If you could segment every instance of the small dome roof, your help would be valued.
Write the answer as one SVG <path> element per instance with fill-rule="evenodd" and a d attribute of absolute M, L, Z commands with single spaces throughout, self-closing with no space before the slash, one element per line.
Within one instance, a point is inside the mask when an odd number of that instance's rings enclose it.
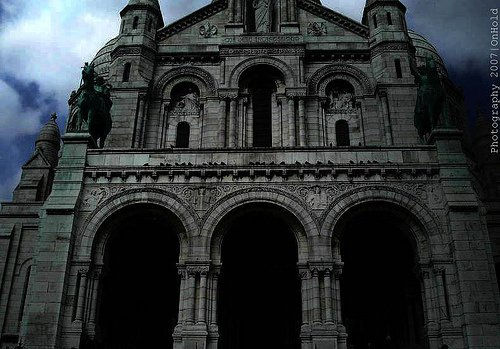
<path fill-rule="evenodd" d="M 112 60 L 111 56 L 112 50 L 113 52 L 114 45 L 119 38 L 114 38 L 105 44 L 105 46 L 99 50 L 92 62 L 95 66 L 95 70 L 98 75 L 103 77 L 104 79 L 108 79 L 109 75 L 110 65 Z"/>
<path fill-rule="evenodd" d="M 57 144 L 59 145 L 60 141 L 60 131 L 58 126 L 56 122 L 57 116 L 54 112 L 51 117 L 49 121 L 43 126 L 37 138 L 36 143 L 43 142 L 47 142 Z"/>
<path fill-rule="evenodd" d="M 426 58 L 432 58 L 437 64 L 443 74 L 447 76 L 447 71 L 443 60 L 439 54 L 436 48 L 423 36 L 409 29 L 408 31 L 409 36 L 416 50 L 416 54 L 417 62 L 418 63 L 424 64 Z"/>
<path fill-rule="evenodd" d="M 42 128 L 35 143 L 36 151 L 40 151 L 42 153 L 52 166 L 56 166 L 58 162 L 58 155 L 60 147 L 60 131 L 58 126 L 56 122 L 57 114 L 53 113 L 51 118 Z"/>

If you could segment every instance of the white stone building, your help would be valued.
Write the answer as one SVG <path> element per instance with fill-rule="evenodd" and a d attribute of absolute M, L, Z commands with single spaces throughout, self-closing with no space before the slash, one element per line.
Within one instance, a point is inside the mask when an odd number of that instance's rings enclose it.
<path fill-rule="evenodd" d="M 482 201 L 472 185 L 485 179 L 471 173 L 471 161 L 462 149 L 462 133 L 465 111 L 462 94 L 448 79 L 446 69 L 434 47 L 424 38 L 406 27 L 405 7 L 399 0 L 367 0 L 361 24 L 321 5 L 321 0 L 218 0 L 165 27 L 158 0 L 131 0 L 121 12 L 122 23 L 119 35 L 100 50 L 94 61 L 97 73 L 111 85 L 113 126 L 103 149 L 97 149 L 88 134 L 74 129 L 79 89 L 69 99 L 71 118 L 62 141 L 53 119 L 42 130 L 33 156 L 26 164 L 12 202 L 3 204 L 0 214 L 0 348 L 69 348 L 282 349 L 411 348 L 494 349 L 500 346 L 499 295 L 494 262 L 500 262 L 500 243 L 492 244 L 498 231 L 498 191 Z M 413 122 L 418 87 L 411 66 L 423 66 L 428 58 L 435 60 L 446 95 L 444 112 L 422 140 Z M 499 188 L 495 178 L 488 185 Z"/>

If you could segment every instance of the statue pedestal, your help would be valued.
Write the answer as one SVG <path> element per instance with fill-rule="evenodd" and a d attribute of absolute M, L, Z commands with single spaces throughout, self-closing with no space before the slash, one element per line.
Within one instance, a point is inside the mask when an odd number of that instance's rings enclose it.
<path fill-rule="evenodd" d="M 244 33 L 244 24 L 242 23 L 228 23 L 225 27 L 225 34 L 228 35 L 240 35 Z"/>
<path fill-rule="evenodd" d="M 299 23 L 297 22 L 284 22 L 280 24 L 280 32 L 283 34 L 299 34 L 300 32 Z"/>

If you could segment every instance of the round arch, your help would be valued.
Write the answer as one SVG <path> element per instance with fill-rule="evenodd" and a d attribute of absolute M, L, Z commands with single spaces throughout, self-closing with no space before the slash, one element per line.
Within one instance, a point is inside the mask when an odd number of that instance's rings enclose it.
<path fill-rule="evenodd" d="M 330 204 L 323 217 L 323 223 L 321 229 L 321 234 L 328 237 L 333 241 L 338 240 L 339 224 L 345 215 L 360 205 L 370 203 L 376 203 L 380 202 L 394 205 L 397 210 L 407 218 L 408 226 L 414 245 L 416 253 L 421 262 L 428 262 L 432 257 L 432 252 L 430 248 L 430 240 L 435 239 L 440 239 L 442 235 L 442 230 L 435 215 L 417 198 L 399 189 L 379 186 L 361 188 L 346 193 Z"/>
<path fill-rule="evenodd" d="M 89 261 L 93 260 L 94 264 L 100 265 L 103 261 L 105 251 L 106 241 L 109 236 L 104 232 L 99 232 L 100 228 L 110 217 L 124 208 L 139 204 L 151 204 L 165 209 L 171 213 L 179 220 L 182 227 L 177 231 L 180 247 L 179 263 L 186 259 L 188 255 L 190 234 L 196 235 L 199 229 L 195 219 L 196 215 L 193 211 L 182 203 L 175 195 L 156 189 L 135 189 L 120 193 L 110 198 L 100 205 L 87 219 L 80 230 L 76 245 L 75 259 L 82 261 Z"/>
<path fill-rule="evenodd" d="M 218 86 L 216 81 L 210 73 L 198 67 L 179 67 L 170 70 L 161 76 L 159 80 L 155 84 L 153 90 L 153 94 L 155 98 L 161 98 L 161 96 L 165 94 L 169 96 L 173 87 L 182 82 L 192 82 L 197 86 L 204 96 L 216 96 Z"/>
<path fill-rule="evenodd" d="M 222 241 L 225 233 L 224 229 L 219 229 L 221 221 L 226 217 L 234 210 L 248 204 L 266 203 L 282 209 L 285 214 L 287 213 L 295 218 L 295 222 L 290 221 L 290 226 L 295 236 L 298 250 L 298 260 L 300 264 L 310 259 L 313 252 L 310 248 L 310 241 L 313 236 L 318 236 L 319 232 L 318 227 L 312 216 L 307 211 L 307 209 L 297 202 L 295 198 L 288 194 L 280 191 L 261 190 L 255 188 L 248 190 L 243 190 L 235 193 L 227 198 L 217 206 L 206 214 L 201 231 L 202 236 L 205 241 L 206 251 L 206 255 L 211 257 L 213 261 L 220 262 Z"/>
<path fill-rule="evenodd" d="M 291 67 L 284 62 L 279 59 L 272 57 L 254 57 L 243 61 L 237 65 L 230 74 L 229 79 L 229 87 L 236 88 L 239 86 L 239 82 L 240 78 L 245 71 L 249 68 L 255 66 L 262 65 L 266 65 L 271 66 L 279 70 L 282 74 L 285 80 L 286 87 L 295 87 L 297 83 L 296 77 Z"/>
<path fill-rule="evenodd" d="M 367 95 L 373 95 L 374 91 L 373 84 L 365 73 L 358 68 L 350 65 L 340 64 L 332 64 L 319 69 L 311 76 L 308 82 L 308 93 L 311 95 L 326 95 L 326 89 L 329 83 L 335 80 L 344 80 L 350 83 L 355 88 L 356 96 Z"/>

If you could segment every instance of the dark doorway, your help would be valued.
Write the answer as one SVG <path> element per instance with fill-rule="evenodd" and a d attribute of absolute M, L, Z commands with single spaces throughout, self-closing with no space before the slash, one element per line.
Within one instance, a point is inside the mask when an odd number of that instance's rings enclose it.
<path fill-rule="evenodd" d="M 349 146 L 350 144 L 349 126 L 347 121 L 343 120 L 338 120 L 335 125 L 336 131 L 337 146 Z"/>
<path fill-rule="evenodd" d="M 249 93 L 253 109 L 253 147 L 272 147 L 272 120 L 273 114 L 272 102 L 273 95 L 277 90 L 277 85 L 284 81 L 280 72 L 276 69 L 272 67 L 264 65 L 260 65 L 250 69 L 245 72 L 240 80 L 240 88 Z"/>
<path fill-rule="evenodd" d="M 348 346 L 353 349 L 390 349 L 424 348 L 422 299 L 419 281 L 416 274 L 413 248 L 405 232 L 398 229 L 398 219 L 383 209 L 383 203 L 379 209 L 371 208 L 352 216 L 344 227 L 341 248 L 342 258 L 345 264 L 341 281 L 341 292 L 343 320 L 348 332 Z"/>
<path fill-rule="evenodd" d="M 300 289 L 297 267 L 297 246 L 292 232 L 271 207 L 262 206 L 257 209 L 243 213 L 229 225 L 229 230 L 222 244 L 222 260 L 223 266 L 219 291 L 219 313 L 220 336 L 219 349 L 300 349 L 301 304 Z"/>
<path fill-rule="evenodd" d="M 189 123 L 185 122 L 181 122 L 177 125 L 176 146 L 178 148 L 189 148 L 190 131 L 190 127 Z"/>
<path fill-rule="evenodd" d="M 114 218 L 108 227 L 114 230 L 106 247 L 105 262 L 106 271 L 102 283 L 100 300 L 99 327 L 99 343 L 101 348 L 112 349 L 139 349 L 152 347 L 173 348 L 172 332 L 177 322 L 179 295 L 179 281 L 176 265 L 179 254 L 179 245 L 175 228 L 177 224 L 172 214 L 154 206 L 146 205 L 135 205 Z"/>

